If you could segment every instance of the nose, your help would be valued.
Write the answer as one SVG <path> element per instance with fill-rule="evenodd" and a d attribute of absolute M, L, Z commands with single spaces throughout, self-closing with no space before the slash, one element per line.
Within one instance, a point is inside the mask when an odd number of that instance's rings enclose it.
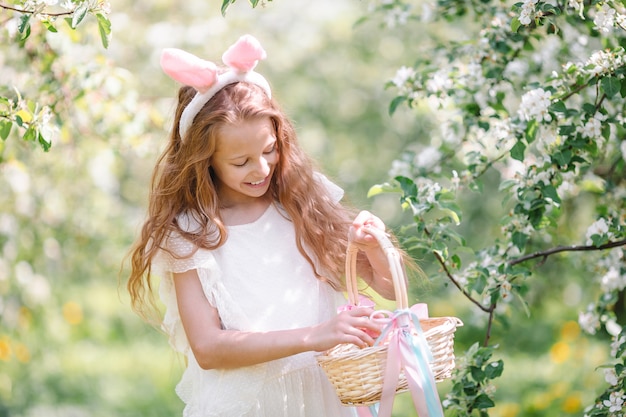
<path fill-rule="evenodd" d="M 270 174 L 271 168 L 271 164 L 266 157 L 261 157 L 258 161 L 255 167 L 255 171 L 263 175 L 261 176 L 265 177 Z"/>

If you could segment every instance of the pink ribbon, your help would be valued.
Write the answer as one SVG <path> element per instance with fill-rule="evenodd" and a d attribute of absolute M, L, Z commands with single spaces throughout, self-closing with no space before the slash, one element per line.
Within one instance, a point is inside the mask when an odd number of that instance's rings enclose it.
<path fill-rule="evenodd" d="M 390 417 L 399 380 L 400 370 L 404 370 L 405 375 L 415 408 L 418 413 L 419 417 L 443 417 L 443 411 L 436 388 L 434 378 L 429 363 L 433 358 L 416 315 L 408 310 L 395 312 L 388 324 L 381 334 L 379 340 L 388 340 L 387 363 L 383 380 L 382 394 L 378 413 L 378 417 Z M 412 330 L 417 330 L 417 336 Z"/>

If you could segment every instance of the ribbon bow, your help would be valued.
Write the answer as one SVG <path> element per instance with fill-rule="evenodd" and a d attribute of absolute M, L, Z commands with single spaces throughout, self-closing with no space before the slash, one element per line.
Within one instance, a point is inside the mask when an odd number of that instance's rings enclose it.
<path fill-rule="evenodd" d="M 400 369 L 404 372 L 413 401 L 419 417 L 443 417 L 443 412 L 432 371 L 429 364 L 433 360 L 431 352 L 417 317 L 410 309 L 395 311 L 382 331 L 375 344 L 386 343 L 388 347 L 386 367 L 383 379 L 383 388 L 378 410 L 374 407 L 369 407 L 373 415 L 380 417 L 391 417 L 394 398 L 399 381 Z"/>
<path fill-rule="evenodd" d="M 259 61 L 266 58 L 266 53 L 257 39 L 250 35 L 244 35 L 222 55 L 222 61 L 229 67 L 228 71 L 220 74 L 218 67 L 212 62 L 201 59 L 190 53 L 176 48 L 167 48 L 163 50 L 160 61 L 161 66 L 164 72 L 173 79 L 183 84 L 193 87 L 198 92 L 191 102 L 187 105 L 182 114 L 179 125 L 179 134 L 183 140 L 195 117 L 205 104 L 219 91 L 227 85 L 239 82 L 249 82 L 262 88 L 271 99 L 271 90 L 269 84 L 263 76 L 253 70 Z"/>

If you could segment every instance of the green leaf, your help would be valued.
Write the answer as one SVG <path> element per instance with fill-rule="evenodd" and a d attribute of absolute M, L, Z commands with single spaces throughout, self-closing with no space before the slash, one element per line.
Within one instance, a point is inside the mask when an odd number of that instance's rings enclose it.
<path fill-rule="evenodd" d="M 559 126 L 559 134 L 563 136 L 568 136 L 576 132 L 576 127 L 572 125 L 561 125 L 563 126 Z"/>
<path fill-rule="evenodd" d="M 546 185 L 548 186 L 544 186 L 542 192 L 545 197 L 548 197 L 554 201 L 555 203 L 560 204 L 561 202 L 560 198 L 558 195 L 556 188 L 552 185 Z"/>
<path fill-rule="evenodd" d="M 511 20 L 511 31 L 516 34 L 521 26 L 521 23 L 517 17 L 516 17 Z"/>
<path fill-rule="evenodd" d="M 111 23 L 109 19 L 104 15 L 99 12 L 96 16 L 100 35 L 102 44 L 105 49 L 108 49 L 109 43 L 111 36 Z"/>
<path fill-rule="evenodd" d="M 37 134 L 38 134 L 37 130 L 31 125 L 32 126 L 29 126 L 24 134 L 23 139 L 25 141 L 33 141 L 37 138 Z"/>
<path fill-rule="evenodd" d="M 620 92 L 621 88 L 621 81 L 617 78 L 612 76 L 608 76 L 601 79 L 601 86 L 608 98 L 613 98 L 616 94 Z"/>
<path fill-rule="evenodd" d="M 39 142 L 39 144 L 45 152 L 48 152 L 51 147 L 51 142 L 49 141 L 45 138 L 43 136 L 39 131 L 37 134 L 38 144 Z"/>
<path fill-rule="evenodd" d="M 24 31 L 22 32 L 21 33 L 20 40 L 23 41 L 30 37 L 31 31 L 31 25 L 29 24 L 27 24 Z"/>
<path fill-rule="evenodd" d="M 55 26 L 48 20 L 42 20 L 41 22 L 46 28 L 49 32 L 56 33 L 58 32 Z"/>
<path fill-rule="evenodd" d="M 517 231 L 514 231 L 512 235 L 512 241 L 515 246 L 521 251 L 523 251 L 525 247 L 528 237 L 527 235 L 521 232 Z"/>
<path fill-rule="evenodd" d="M 594 116 L 597 110 L 595 105 L 591 103 L 585 103 L 582 105 L 582 109 L 584 112 L 585 113 L 590 116 Z"/>
<path fill-rule="evenodd" d="M 553 154 L 553 160 L 557 162 L 559 166 L 563 167 L 564 166 L 569 164 L 572 158 L 572 151 L 569 149 L 565 149 L 560 152 Z"/>
<path fill-rule="evenodd" d="M 18 26 L 18 31 L 23 34 L 30 28 L 30 19 L 31 15 L 29 14 L 23 14 L 20 18 L 20 22 Z"/>
<path fill-rule="evenodd" d="M 10 133 L 13 124 L 11 121 L 7 120 L 0 120 L 0 138 L 2 138 L 2 140 L 6 140 L 8 137 Z"/>
<path fill-rule="evenodd" d="M 538 122 L 535 120 L 531 120 L 533 121 L 529 122 L 526 128 L 525 135 L 526 140 L 529 144 L 533 142 L 536 136 L 538 129 Z"/>
<path fill-rule="evenodd" d="M 524 154 L 526 147 L 526 146 L 522 141 L 518 140 L 516 144 L 513 147 L 510 152 L 512 158 L 519 161 L 523 161 L 524 159 Z"/>
<path fill-rule="evenodd" d="M 228 8 L 230 5 L 235 3 L 235 0 L 223 0 L 221 8 L 221 12 L 223 16 L 225 16 Z"/>
<path fill-rule="evenodd" d="M 394 193 L 398 194 L 402 193 L 402 189 L 400 187 L 393 185 L 389 183 L 384 183 L 382 184 L 378 184 L 374 185 L 368 190 L 367 197 L 369 198 L 380 194 L 389 193 Z"/>
<path fill-rule="evenodd" d="M 487 285 L 487 281 L 486 279 L 483 275 L 479 275 L 475 281 L 475 282 L 468 288 L 474 291 L 478 294 L 482 294 Z"/>
<path fill-rule="evenodd" d="M 399 105 L 408 100 L 406 96 L 398 96 L 393 99 L 390 104 L 389 109 L 389 115 L 393 115 Z"/>
<path fill-rule="evenodd" d="M 395 178 L 398 182 L 405 196 L 414 197 L 418 196 L 417 195 L 417 187 L 413 180 L 409 178 L 401 176 L 398 176 Z"/>
<path fill-rule="evenodd" d="M 524 297 L 516 291 L 513 291 L 513 294 L 517 297 L 520 302 L 521 306 L 522 306 L 527 317 L 530 317 L 531 315 L 530 309 L 529 308 L 528 303 Z"/>
<path fill-rule="evenodd" d="M 555 102 L 549 106 L 549 110 L 553 112 L 566 113 L 567 111 L 567 109 L 565 105 L 562 101 L 557 101 Z"/>
<path fill-rule="evenodd" d="M 498 360 L 490 363 L 485 367 L 485 373 L 487 378 L 489 379 L 493 379 L 498 377 L 502 375 L 504 366 L 504 364 L 502 360 Z"/>
<path fill-rule="evenodd" d="M 82 21 L 85 17 L 89 9 L 89 2 L 87 1 L 83 1 L 83 2 L 79 4 L 77 8 L 75 9 L 72 17 L 71 24 L 72 29 L 76 29 L 76 28 Z"/>
<path fill-rule="evenodd" d="M 475 399 L 474 403 L 474 407 L 478 409 L 482 409 L 494 407 L 495 403 L 485 394 L 481 394 Z"/>
<path fill-rule="evenodd" d="M 462 261 L 460 257 L 456 254 L 455 254 L 451 256 L 450 260 L 452 261 L 454 268 L 459 269 L 460 269 L 462 265 Z"/>
<path fill-rule="evenodd" d="M 453 220 L 456 225 L 459 225 L 461 222 L 461 208 L 457 203 L 449 201 L 440 201 L 439 203 L 442 210 L 445 214 Z"/>
<path fill-rule="evenodd" d="M 485 379 L 485 374 L 483 370 L 478 367 L 474 366 L 470 367 L 470 372 L 472 376 L 472 377 L 475 381 L 480 383 L 481 382 Z"/>

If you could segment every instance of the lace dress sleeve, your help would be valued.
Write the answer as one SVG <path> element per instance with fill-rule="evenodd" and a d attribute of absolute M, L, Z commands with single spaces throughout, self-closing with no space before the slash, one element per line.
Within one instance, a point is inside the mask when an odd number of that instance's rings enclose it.
<path fill-rule="evenodd" d="M 159 296 L 166 309 L 161 326 L 168 336 L 172 348 L 187 355 L 189 346 L 182 324 L 179 313 L 173 279 L 173 274 L 185 272 L 194 269 L 206 276 L 210 276 L 212 271 L 215 272 L 217 268 L 214 257 L 209 250 L 196 250 L 195 245 L 176 232 L 172 232 L 165 242 L 165 246 L 168 250 L 159 252 L 153 264 L 153 269 L 160 278 Z"/>
<path fill-rule="evenodd" d="M 335 202 L 339 202 L 343 198 L 344 194 L 344 190 L 340 187 L 331 181 L 325 176 L 319 172 L 315 172 L 314 175 L 315 179 L 323 185 L 326 189 L 331 198 Z"/>

